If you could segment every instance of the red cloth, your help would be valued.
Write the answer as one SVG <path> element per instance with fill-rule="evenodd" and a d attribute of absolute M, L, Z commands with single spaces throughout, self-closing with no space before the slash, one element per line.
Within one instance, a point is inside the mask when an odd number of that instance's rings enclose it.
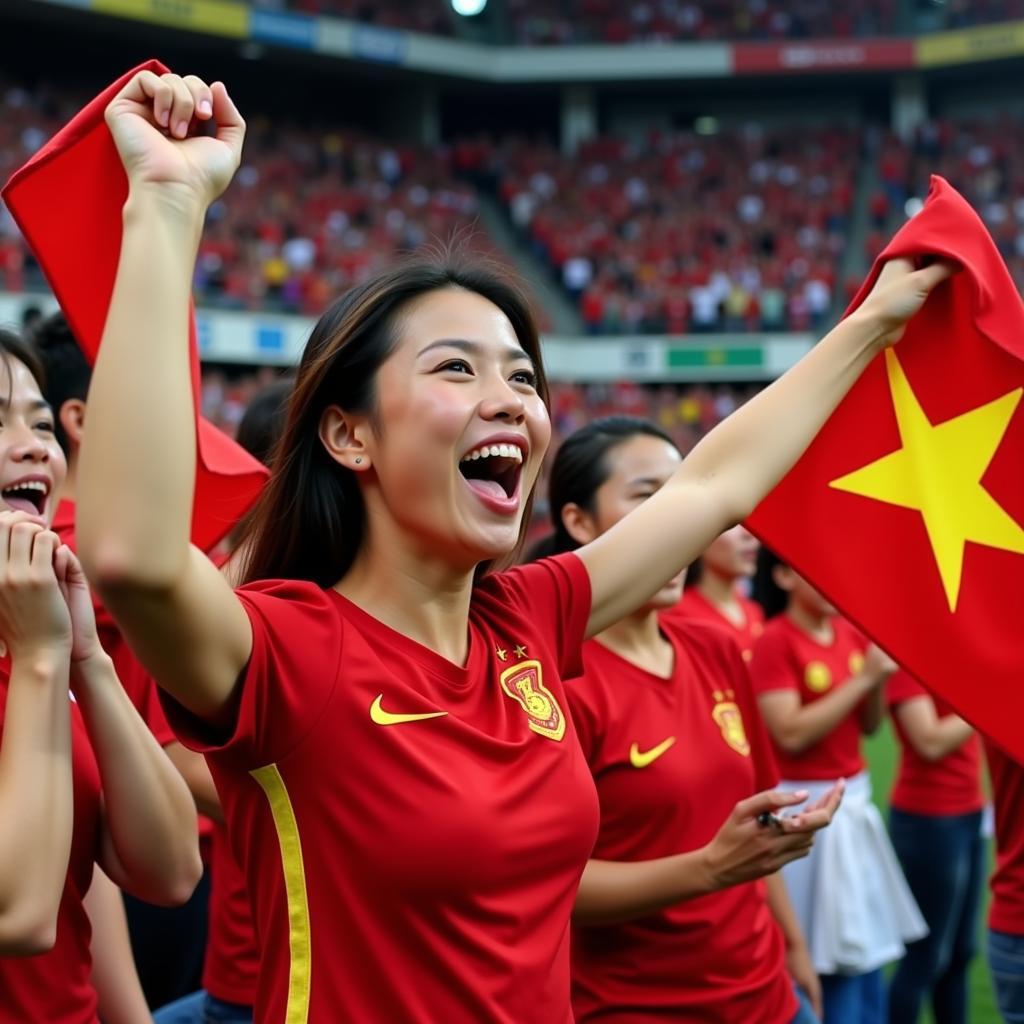
<path fill-rule="evenodd" d="M 466 666 L 461 667 L 377 621 L 333 590 L 298 581 L 261 581 L 238 590 L 253 627 L 253 652 L 243 680 L 232 734 L 217 746 L 207 726 L 161 695 L 178 735 L 206 753 L 223 800 L 232 850 L 245 872 L 262 953 L 254 1019 L 261 1024 L 284 1021 L 287 1007 L 304 1007 L 307 978 L 310 1024 L 343 1020 L 431 1022 L 570 1022 L 569 918 L 581 874 L 592 849 L 598 822 L 597 796 L 566 708 L 562 679 L 580 673 L 580 648 L 591 605 L 589 579 L 581 560 L 570 554 L 485 577 L 473 590 Z M 388 723 L 384 716 L 439 713 L 442 717 Z"/>
<path fill-rule="evenodd" d="M 255 1004 L 259 972 L 259 957 L 245 875 L 232 851 L 227 827 L 219 824 L 212 829 L 209 919 L 202 983 L 202 988 L 215 998 L 238 1005 L 251 1006 Z"/>
<path fill-rule="evenodd" d="M 919 755 L 906 735 L 897 712 L 900 705 L 910 700 L 925 697 L 934 701 L 935 709 L 940 718 L 954 713 L 953 708 L 940 698 L 932 696 L 906 672 L 900 670 L 886 682 L 886 697 L 901 745 L 901 762 L 890 800 L 890 805 L 908 813 L 938 816 L 962 815 L 981 811 L 985 802 L 981 784 L 981 751 L 979 738 L 975 733 L 965 743 L 938 761 L 928 761 Z"/>
<path fill-rule="evenodd" d="M 92 882 L 94 863 L 99 851 L 101 820 L 101 784 L 99 771 L 78 706 L 71 705 L 73 808 L 74 818 L 69 866 L 57 919 L 56 943 L 50 951 L 34 957 L 0 957 L 0 1024 L 25 1024 L 38 1021 L 50 1024 L 94 1024 L 97 1020 L 97 997 L 91 982 L 91 926 L 82 902 Z M 0 664 L 0 730 L 2 734 L 11 663 L 5 657 Z"/>
<path fill-rule="evenodd" d="M 739 625 L 724 615 L 696 586 L 687 587 L 679 604 L 663 614 L 662 618 L 701 621 L 726 628 L 738 643 L 744 660 L 748 662 L 752 659 L 754 645 L 764 631 L 764 612 L 759 604 L 737 593 L 736 598 L 744 618 L 743 624 Z"/>
<path fill-rule="evenodd" d="M 167 69 L 157 61 L 149 61 L 123 76 L 92 101 L 12 176 L 1 194 L 46 275 L 75 336 L 90 362 L 95 360 L 106 319 L 120 253 L 122 210 L 127 194 L 127 179 L 104 119 L 105 108 L 131 77 L 143 69 L 163 74 Z M 210 550 L 252 506 L 268 473 L 262 465 L 211 424 L 197 415 L 198 463 L 192 527 L 192 541 L 203 550 Z M 194 314 L 189 339 L 193 373 L 193 391 L 198 404 L 199 372 Z"/>
<path fill-rule="evenodd" d="M 637 861 L 673 855 L 705 846 L 740 800 L 776 785 L 779 777 L 737 643 L 720 627 L 674 619 L 661 623 L 676 655 L 672 677 L 664 679 L 635 666 L 593 639 L 584 645 L 585 673 L 566 687 L 577 732 L 598 788 L 602 824 L 593 856 L 604 860 Z M 785 939 L 767 904 L 764 884 L 755 882 L 726 889 L 629 922 L 573 929 L 573 1005 L 577 1021 L 713 1020 L 728 1024 L 752 1021 L 790 1021 L 798 1007 L 785 967 Z M 642 763 L 670 739 L 674 741 L 648 763 Z"/>
<path fill-rule="evenodd" d="M 1024 804 L 1024 768 L 991 744 L 985 743 L 985 750 L 992 786 L 995 821 L 996 847 L 996 866 L 990 881 L 992 896 L 988 924 L 992 929 L 1009 934 L 1024 937 L 1024 815 L 1020 812 Z"/>
<path fill-rule="evenodd" d="M 844 620 L 835 617 L 831 621 L 834 633 L 832 644 L 821 644 L 798 627 L 787 615 L 782 614 L 769 621 L 755 647 L 750 669 L 754 690 L 758 695 L 783 690 L 791 690 L 797 693 L 802 704 L 812 703 L 846 682 L 859 671 L 863 663 L 865 645 L 862 637 Z M 825 737 L 799 754 L 791 754 L 775 744 L 775 755 L 782 778 L 788 781 L 820 781 L 851 777 L 862 771 L 865 765 L 861 752 L 861 731 L 858 711 L 854 710 Z"/>
<path fill-rule="evenodd" d="M 921 512 L 829 486 L 833 482 L 903 448 L 885 358 L 879 357 L 865 372 L 790 473 L 753 513 L 750 528 L 918 679 L 1014 756 L 1024 759 L 1024 688 L 1019 684 L 1024 675 L 1024 556 L 969 539 L 964 546 L 961 581 L 953 612 Z M 929 424 L 938 425 L 1007 395 L 1024 384 L 1024 305 L 996 248 L 977 215 L 943 179 L 935 178 L 924 210 L 905 225 L 882 254 L 851 308 L 862 303 L 885 258 L 936 254 L 958 262 L 964 269 L 949 282 L 940 286 L 908 327 L 894 354 Z M 1017 406 L 980 482 L 1013 523 L 1024 524 L 1024 405 Z M 949 522 L 948 503 L 939 507 L 938 521 Z M 962 474 L 956 481 L 957 494 L 968 492 Z M 920 477 L 920 464 L 905 477 L 912 482 Z M 947 465 L 938 458 L 928 465 Z"/>

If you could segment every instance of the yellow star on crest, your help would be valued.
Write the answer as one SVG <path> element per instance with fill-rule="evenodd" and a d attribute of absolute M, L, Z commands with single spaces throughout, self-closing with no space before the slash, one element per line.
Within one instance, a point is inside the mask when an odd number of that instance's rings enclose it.
<path fill-rule="evenodd" d="M 982 486 L 981 481 L 1000 444 L 1024 390 L 1020 388 L 941 423 L 933 424 L 924 412 L 894 352 L 885 351 L 890 390 L 902 445 L 900 449 L 829 483 L 831 487 L 921 513 L 951 612 L 956 612 L 962 577 L 965 545 L 967 541 L 1024 555 L 1024 530 Z"/>

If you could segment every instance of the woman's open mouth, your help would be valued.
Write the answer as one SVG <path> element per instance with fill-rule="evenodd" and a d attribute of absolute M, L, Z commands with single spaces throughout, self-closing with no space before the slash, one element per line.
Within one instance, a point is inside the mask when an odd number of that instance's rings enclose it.
<path fill-rule="evenodd" d="M 50 492 L 50 483 L 43 478 L 24 478 L 0 489 L 0 496 L 5 504 L 13 511 L 20 511 L 39 516 L 44 514 Z"/>
<path fill-rule="evenodd" d="M 476 496 L 487 506 L 496 511 L 505 513 L 517 511 L 519 503 L 519 483 L 522 471 L 524 454 L 521 447 L 514 443 L 483 444 L 463 456 L 459 463 L 459 470 Z"/>

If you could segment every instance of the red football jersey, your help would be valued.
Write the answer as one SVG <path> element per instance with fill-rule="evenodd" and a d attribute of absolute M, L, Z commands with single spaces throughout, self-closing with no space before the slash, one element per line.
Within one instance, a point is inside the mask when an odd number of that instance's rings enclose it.
<path fill-rule="evenodd" d="M 91 982 L 91 926 L 82 902 L 91 884 L 94 864 L 99 849 L 101 820 L 101 787 L 99 771 L 80 712 L 72 702 L 70 710 L 71 717 L 74 818 L 69 866 L 58 914 L 55 946 L 45 954 L 29 957 L 0 957 L 0 1024 L 94 1024 L 97 1020 L 97 996 Z M 0 727 L 2 731 L 8 691 L 10 663 L 6 657 L 0 665 Z"/>
<path fill-rule="evenodd" d="M 738 593 L 736 599 L 743 614 L 743 623 L 739 625 L 727 616 L 701 592 L 698 586 L 686 587 L 682 598 L 674 607 L 663 613 L 663 617 L 702 621 L 724 626 L 733 634 L 740 648 L 743 659 L 748 662 L 752 659 L 754 645 L 764 631 L 764 612 L 759 604 Z"/>
<path fill-rule="evenodd" d="M 781 614 L 769 621 L 755 648 L 750 667 L 754 690 L 758 694 L 781 690 L 792 690 L 798 693 L 802 704 L 811 703 L 837 687 L 843 685 L 862 668 L 866 643 L 860 634 L 841 617 L 832 617 L 833 641 L 828 645 L 821 644 L 796 625 L 788 615 Z M 830 734 L 800 754 L 789 754 L 776 744 L 775 757 L 783 779 L 791 781 L 828 780 L 854 776 L 865 768 L 861 750 L 861 732 L 858 711 L 854 710 Z"/>
<path fill-rule="evenodd" d="M 202 982 L 203 988 L 217 999 L 244 1006 L 252 1006 L 255 1002 L 259 968 L 259 958 L 245 876 L 234 855 L 226 826 L 214 825 L 211 848 L 209 913 L 208 930 Z"/>
<path fill-rule="evenodd" d="M 1017 936 L 1024 936 L 1024 816 L 1020 813 L 1024 804 L 1024 768 L 990 743 L 985 743 L 985 750 L 992 786 L 995 821 L 996 847 L 996 867 L 990 881 L 992 896 L 988 925 L 995 930 Z"/>
<path fill-rule="evenodd" d="M 975 733 L 963 745 L 937 761 L 928 761 L 920 756 L 909 741 L 896 713 L 899 704 L 918 697 L 930 697 L 940 718 L 955 713 L 954 709 L 942 699 L 929 693 L 906 672 L 900 669 L 886 682 L 886 698 L 901 745 L 901 761 L 891 797 L 891 806 L 909 813 L 938 816 L 961 815 L 981 811 L 985 802 L 981 784 L 980 741 Z"/>
<path fill-rule="evenodd" d="M 567 687 L 576 727 L 598 789 L 602 820 L 594 858 L 621 861 L 649 860 L 697 849 L 712 838 L 738 801 L 777 784 L 777 772 L 738 646 L 720 627 L 678 620 L 661 624 L 674 649 L 675 665 L 671 679 L 658 677 L 624 659 L 594 639 L 584 646 L 585 674 Z M 613 1020 L 622 1024 L 655 1020 L 785 1024 L 798 1008 L 785 967 L 785 939 L 767 904 L 764 884 L 757 882 L 729 888 L 626 923 L 573 929 L 573 1003 L 577 1021 Z"/>
<path fill-rule="evenodd" d="M 212 744 L 209 729 L 167 699 L 165 704 L 181 734 L 207 753 L 224 802 L 233 851 L 245 870 L 262 954 L 255 1018 L 260 1023 L 353 1021 L 569 1023 L 569 920 L 578 883 L 597 833 L 598 809 L 594 785 L 567 714 L 561 678 L 579 673 L 580 650 L 591 603 L 588 573 L 577 557 L 566 555 L 484 578 L 473 591 L 466 666 L 458 666 L 378 621 L 333 590 L 298 581 L 263 581 L 238 591 L 253 627 L 253 651 L 242 686 L 233 734 L 221 745 Z"/>

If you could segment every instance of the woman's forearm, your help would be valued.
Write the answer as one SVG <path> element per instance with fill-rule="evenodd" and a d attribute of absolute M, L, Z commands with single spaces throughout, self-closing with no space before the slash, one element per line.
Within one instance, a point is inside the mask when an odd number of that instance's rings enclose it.
<path fill-rule="evenodd" d="M 746 517 L 796 462 L 872 359 L 880 352 L 886 331 L 879 319 L 859 311 L 848 316 L 791 369 L 723 421 L 694 448 L 679 471 L 680 477 L 710 483 L 722 497 L 722 528 Z"/>
<path fill-rule="evenodd" d="M 863 673 L 850 679 L 843 685 L 815 701 L 792 708 L 787 705 L 778 707 L 773 706 L 771 693 L 762 696 L 760 703 L 763 718 L 775 742 L 789 754 L 799 754 L 818 743 L 833 732 L 878 686 L 877 681 Z"/>
<path fill-rule="evenodd" d="M 57 915 L 67 874 L 73 823 L 73 798 L 69 700 L 67 690 L 69 655 L 63 651 L 32 658 L 13 660 L 0 747 L 0 955 L 33 955 L 49 949 L 55 940 Z"/>
<path fill-rule="evenodd" d="M 173 202 L 173 197 L 144 190 L 130 196 L 124 210 L 124 227 L 117 278 L 89 395 L 89 430 L 82 447 L 78 477 L 78 538 L 80 554 L 88 575 L 102 588 L 123 583 L 159 588 L 173 585 L 187 558 L 196 460 L 194 409 L 188 343 L 191 276 L 202 225 L 202 209 L 193 201 Z"/>
<path fill-rule="evenodd" d="M 145 900 L 160 904 L 182 903 L 188 898 L 201 874 L 195 805 L 184 781 L 146 727 L 118 681 L 110 659 L 104 655 L 75 664 L 72 679 L 76 697 L 84 715 L 101 774 L 105 800 L 105 825 L 113 855 L 110 875 L 123 888 Z"/>
<path fill-rule="evenodd" d="M 615 923 L 654 913 L 674 904 L 715 891 L 719 888 L 709 867 L 703 850 L 645 861 L 623 862 L 591 859 L 584 870 L 573 912 L 573 920 L 580 925 L 598 925 Z"/>
<path fill-rule="evenodd" d="M 124 905 L 118 887 L 97 867 L 93 874 L 93 881 L 84 901 L 92 929 L 92 981 L 98 997 L 98 1009 L 104 1024 L 152 1024 L 152 1017 L 149 1012 L 133 957 Z"/>

